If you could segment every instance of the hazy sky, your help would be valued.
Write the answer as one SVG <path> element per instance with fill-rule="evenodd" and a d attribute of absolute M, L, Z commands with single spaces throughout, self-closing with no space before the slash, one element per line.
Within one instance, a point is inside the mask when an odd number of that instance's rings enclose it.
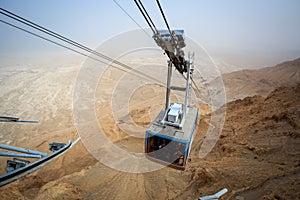
<path fill-rule="evenodd" d="M 178 0 L 160 0 L 171 28 L 181 28 L 185 30 L 186 35 L 205 47 L 212 56 L 230 64 L 242 66 L 268 66 L 286 60 L 300 57 L 300 0 L 294 0 Z M 100 44 L 113 36 L 123 32 L 140 28 L 111 0 L 45 0 L 41 1 L 33 0 L 0 0 L 0 6 L 23 17 L 79 42 L 92 48 L 96 48 Z M 44 56 L 50 52 L 59 54 L 67 51 L 52 44 L 0 23 L 0 56 L 1 61 L 12 60 L 22 62 L 22 56 L 31 59 L 36 59 L 34 55 Z M 148 28 L 146 23 L 132 0 L 117 0 L 128 13 L 142 26 Z M 142 0 L 158 28 L 165 28 L 162 18 L 158 10 L 155 0 Z M 15 23 L 1 14 L 0 19 Z"/>

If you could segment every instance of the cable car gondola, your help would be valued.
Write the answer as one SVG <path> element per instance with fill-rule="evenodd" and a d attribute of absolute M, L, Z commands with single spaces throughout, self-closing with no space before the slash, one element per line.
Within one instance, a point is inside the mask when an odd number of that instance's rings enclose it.
<path fill-rule="evenodd" d="M 140 0 L 134 0 L 137 6 L 153 33 L 153 38 L 158 46 L 160 46 L 169 59 L 168 64 L 168 69 L 165 107 L 158 115 L 146 131 L 145 142 L 145 152 L 148 159 L 167 165 L 176 169 L 184 170 L 189 159 L 188 158 L 191 148 L 194 135 L 195 126 L 197 122 L 198 112 L 198 107 L 188 105 L 188 98 L 189 98 L 193 72 L 194 70 L 193 63 L 194 55 L 189 53 L 187 61 L 185 57 L 183 48 L 187 45 L 185 43 L 184 30 L 171 30 L 158 0 L 156 1 L 160 10 L 167 27 L 167 30 L 158 30 L 145 8 Z M 173 65 L 186 81 L 185 87 L 171 86 L 172 74 L 172 69 Z M 171 90 L 175 90 L 185 92 L 184 102 L 170 103 L 170 94 Z"/>
<path fill-rule="evenodd" d="M 146 131 L 145 144 L 145 150 L 147 158 L 154 161 L 164 164 L 176 169 L 184 170 L 186 166 L 188 161 L 188 157 L 190 152 L 194 134 L 195 127 L 196 121 L 197 123 L 198 109 L 195 107 L 188 107 L 189 111 L 182 128 L 181 128 L 167 124 L 163 125 L 161 122 L 164 116 L 165 111 L 162 110 Z M 182 120 L 181 118 L 177 120 Z"/>
<path fill-rule="evenodd" d="M 194 56 L 189 54 L 187 62 L 184 58 L 184 54 L 182 48 L 185 47 L 184 38 L 184 30 L 178 30 L 171 31 L 165 30 L 161 30 L 156 32 L 156 33 L 153 37 L 158 45 L 164 49 L 169 58 L 166 94 L 166 102 L 165 107 L 159 114 L 146 131 L 145 142 L 145 151 L 147 158 L 180 170 L 184 170 L 187 164 L 190 151 L 194 135 L 195 126 L 197 122 L 198 114 L 198 108 L 194 106 L 189 106 L 188 101 L 190 94 L 191 82 L 194 69 L 193 66 L 193 60 Z M 172 78 L 173 64 L 178 72 L 182 74 L 186 71 L 186 77 L 184 77 L 186 81 L 185 87 L 175 86 L 171 85 Z M 177 90 L 185 93 L 184 102 L 170 103 L 170 96 L 171 90 Z"/>

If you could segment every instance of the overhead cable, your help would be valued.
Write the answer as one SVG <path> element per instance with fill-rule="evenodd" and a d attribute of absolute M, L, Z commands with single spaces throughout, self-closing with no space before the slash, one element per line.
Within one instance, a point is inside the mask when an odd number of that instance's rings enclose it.
<path fill-rule="evenodd" d="M 160 36 L 155 26 L 148 13 L 144 7 L 140 0 L 134 0 L 141 13 L 145 19 L 149 26 L 152 30 L 155 37 L 155 35 Z M 161 5 L 159 1 L 160 0 L 156 0 L 158 6 L 164 20 L 171 37 L 175 43 L 176 39 L 175 40 L 174 36 L 171 31 L 170 27 L 167 21 L 166 17 L 164 13 Z M 180 63 L 182 64 L 181 60 L 173 53 L 175 52 L 171 52 L 165 49 L 163 49 L 165 53 L 173 63 Z M 195 87 L 194 89 L 200 93 L 200 91 L 193 79 L 192 80 L 192 85 L 196 86 Z M 185 80 L 186 80 L 186 78 L 183 74 L 183 71 L 176 67 L 176 65 L 174 64 L 176 68 Z M 178 50 L 177 45 L 176 48 L 177 52 Z M 155 29 L 153 28 L 154 26 L 155 28 Z"/>
<path fill-rule="evenodd" d="M 67 46 L 54 41 L 39 35 L 28 30 L 27 30 L 15 25 L 0 19 L 0 22 L 25 32 L 39 38 L 47 41 L 54 44 L 64 48 L 72 51 L 79 54 L 87 57 L 100 62 L 104 64 L 109 65 L 109 64 L 103 61 L 96 58 L 90 56 L 81 52 L 71 48 Z M 117 68 L 118 67 L 112 66 L 113 67 Z M 123 71 L 127 72 L 124 70 L 123 70 Z"/>
<path fill-rule="evenodd" d="M 134 0 L 137 6 L 144 18 L 151 29 L 154 35 L 155 34 L 158 32 L 152 20 L 144 7 L 140 0 L 136 1 L 138 0 Z"/>
<path fill-rule="evenodd" d="M 148 79 L 153 80 L 159 83 L 163 84 L 165 84 L 155 78 L 148 75 L 129 66 L 116 60 L 98 52 L 91 49 L 72 40 L 65 37 L 46 28 L 28 20 L 2 8 L 0 8 L 0 14 L 2 14 L 8 17 L 24 24 L 28 26 L 58 39 L 88 52 L 104 59 L 132 71 L 145 77 Z M 72 51 L 93 59 L 105 64 L 109 64 L 100 60 L 83 53 L 66 46 L 58 43 L 39 35 L 19 27 L 10 23 L 1 20 L 1 22 L 28 33 L 35 36 L 62 47 L 68 49 Z M 119 68 L 115 66 L 112 67 L 120 69 Z"/>
<path fill-rule="evenodd" d="M 162 8 L 160 4 L 159 0 L 156 0 L 157 3 L 159 8 L 164 20 L 167 27 L 171 36 L 172 36 L 172 35 L 169 25 L 165 16 Z"/>
<path fill-rule="evenodd" d="M 127 15 L 144 33 L 151 38 L 151 35 L 150 37 L 149 33 L 146 32 L 144 28 L 140 26 L 137 22 L 124 8 L 115 0 L 112 1 Z"/>

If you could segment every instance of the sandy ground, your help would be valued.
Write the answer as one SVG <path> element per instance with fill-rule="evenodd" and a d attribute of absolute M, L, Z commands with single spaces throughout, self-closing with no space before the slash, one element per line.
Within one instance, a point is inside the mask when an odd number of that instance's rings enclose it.
<path fill-rule="evenodd" d="M 223 131 L 219 140 L 213 151 L 202 160 L 197 157 L 210 122 L 210 109 L 204 105 L 200 105 L 202 112 L 198 122 L 191 156 L 192 160 L 184 172 L 165 167 L 157 171 L 140 174 L 122 172 L 110 168 L 97 161 L 80 142 L 66 154 L 40 170 L 7 186 L 0 188 L 0 199 L 197 199 L 198 197 L 214 193 L 223 188 L 228 188 L 228 193 L 221 199 L 300 199 L 300 181 L 300 130 L 300 90 L 299 86 L 278 89 L 266 97 L 257 96 L 231 102 L 227 106 L 227 114 Z M 17 67 L 0 68 L 1 115 L 16 116 L 25 119 L 37 119 L 41 122 L 37 124 L 20 124 L 4 123 L 0 124 L 0 142 L 48 152 L 48 144 L 54 141 L 59 142 L 65 142 L 69 139 L 74 140 L 78 135 L 72 119 L 72 92 L 79 66 L 58 66 L 54 68 L 30 67 Z M 98 120 L 109 139 L 122 148 L 134 152 L 143 152 L 144 139 L 127 136 L 120 128 L 120 121 L 115 122 L 109 106 L 111 95 L 112 86 L 121 74 L 108 72 L 106 79 L 103 79 L 96 91 L 96 98 L 99 98 L 95 105 Z M 129 102 L 130 111 L 126 117 L 131 117 L 137 124 L 146 128 L 149 123 L 164 104 L 164 88 L 157 85 L 152 85 L 136 90 Z M 0 168 L 4 173 L 5 160 L 1 158 Z M 172 100 L 176 101 L 176 96 L 172 96 Z"/>

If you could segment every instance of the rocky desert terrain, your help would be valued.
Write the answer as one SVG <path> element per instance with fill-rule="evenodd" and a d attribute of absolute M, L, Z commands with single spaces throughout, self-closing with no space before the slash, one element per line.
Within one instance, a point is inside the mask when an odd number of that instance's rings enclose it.
<path fill-rule="evenodd" d="M 248 96 L 252 96 L 257 95 L 265 96 L 278 87 L 285 86 L 292 86 L 300 82 L 300 67 L 299 69 L 300 62 L 300 58 L 292 61 L 288 61 L 284 62 L 272 67 L 268 67 L 257 69 L 251 70 L 247 69 L 223 74 L 222 79 L 226 88 L 227 100 L 228 102 L 234 100 L 244 98 Z M 212 86 L 221 78 L 219 77 L 210 83 Z"/>
<path fill-rule="evenodd" d="M 100 162 L 91 155 L 82 142 L 78 143 L 66 154 L 38 171 L 4 187 L 0 188 L 0 199 L 196 199 L 202 196 L 212 194 L 225 187 L 229 191 L 220 199 L 300 199 L 300 85 L 299 81 L 300 59 L 292 61 L 286 62 L 273 67 L 254 70 L 245 70 L 223 75 L 228 98 L 228 103 L 214 112 L 204 105 L 198 105 L 202 110 L 199 117 L 189 163 L 185 171 L 179 171 L 166 167 L 159 170 L 145 173 L 128 173 L 109 168 Z M 70 65 L 53 68 L 47 68 L 28 66 L 2 67 L 0 73 L 1 103 L 0 108 L 1 115 L 17 116 L 24 119 L 37 119 L 41 122 L 37 124 L 22 124 L 0 123 L 0 143 L 16 145 L 47 152 L 49 143 L 54 141 L 65 142 L 69 139 L 74 140 L 78 134 L 73 122 L 72 105 L 72 92 L 79 66 Z M 138 124 L 146 128 L 155 113 L 163 103 L 164 89 L 158 86 L 150 86 L 143 90 L 136 90 L 129 105 L 139 105 L 130 107 L 129 116 Z M 98 119 L 111 141 L 125 149 L 135 152 L 143 152 L 144 139 L 125 135 L 109 113 L 109 107 L 97 101 L 95 106 Z M 205 139 L 212 115 L 219 115 L 222 111 L 226 111 L 225 123 L 217 143 L 209 154 L 200 159 L 198 155 Z M 0 165 L 3 174 L 6 162 L 2 157 Z M 96 94 L 107 87 L 100 85 Z M 110 92 L 106 90 L 107 94 L 105 98 L 109 98 Z M 176 96 L 171 98 L 176 101 Z M 148 101 L 149 97 L 154 97 Z"/>

